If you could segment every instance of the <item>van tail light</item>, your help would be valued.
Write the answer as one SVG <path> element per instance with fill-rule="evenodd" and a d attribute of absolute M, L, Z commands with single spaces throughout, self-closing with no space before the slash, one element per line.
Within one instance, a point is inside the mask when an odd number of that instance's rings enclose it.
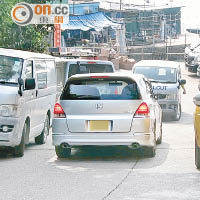
<path fill-rule="evenodd" d="M 148 105 L 144 102 L 142 103 L 141 103 L 136 112 L 134 117 L 141 117 L 145 116 L 145 117 L 149 116 L 149 109 Z"/>
<path fill-rule="evenodd" d="M 59 103 L 56 103 L 54 107 L 54 118 L 66 118 L 66 115 L 62 107 Z"/>

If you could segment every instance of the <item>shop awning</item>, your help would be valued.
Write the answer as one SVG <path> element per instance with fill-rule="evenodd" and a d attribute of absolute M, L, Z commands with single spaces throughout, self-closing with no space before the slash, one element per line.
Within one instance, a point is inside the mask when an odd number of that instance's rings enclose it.
<path fill-rule="evenodd" d="M 115 29 L 121 25 L 122 24 L 118 23 L 102 13 L 103 12 L 96 12 L 98 13 L 86 14 L 87 15 L 71 16 L 69 18 L 69 23 L 67 24 L 63 24 L 61 27 L 62 30 L 78 30 L 87 31 L 91 29 L 94 29 L 95 31 L 99 31 L 103 29 L 104 28 L 110 27 L 114 29 Z"/>

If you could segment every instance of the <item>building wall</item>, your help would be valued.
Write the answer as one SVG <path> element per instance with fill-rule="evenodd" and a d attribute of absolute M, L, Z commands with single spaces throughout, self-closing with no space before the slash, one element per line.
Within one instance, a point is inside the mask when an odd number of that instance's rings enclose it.
<path fill-rule="evenodd" d="M 105 10 L 101 10 L 105 13 L 112 18 L 113 18 L 114 15 L 116 21 L 120 16 L 122 17 L 126 27 L 126 34 L 127 38 L 131 38 L 138 34 L 144 34 L 149 38 L 153 39 L 153 37 L 157 38 L 161 37 L 162 32 L 164 31 L 165 33 L 165 37 L 167 37 L 167 32 L 169 37 L 169 32 L 175 32 L 176 34 L 180 34 L 181 32 L 181 7 L 177 7 L 173 8 L 167 8 L 151 10 L 136 10 L 138 9 L 127 11 L 122 11 L 122 14 L 121 12 L 112 10 L 113 11 Z"/>

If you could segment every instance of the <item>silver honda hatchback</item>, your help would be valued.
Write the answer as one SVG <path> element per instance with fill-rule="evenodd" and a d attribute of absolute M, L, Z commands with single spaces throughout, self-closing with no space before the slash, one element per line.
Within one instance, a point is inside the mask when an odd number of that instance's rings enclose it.
<path fill-rule="evenodd" d="M 99 73 L 97 74 L 93 74 L 75 75 L 69 78 L 64 88 L 60 97 L 60 102 L 55 104 L 54 111 L 54 116 L 52 126 L 52 133 L 53 143 L 57 156 L 61 158 L 70 156 L 72 148 L 77 148 L 85 146 L 103 146 L 127 146 L 134 149 L 142 149 L 145 155 L 146 156 L 151 157 L 155 156 L 155 152 L 156 142 L 161 144 L 162 138 L 162 111 L 154 96 L 150 82 L 142 75 L 137 75 L 117 73 Z"/>

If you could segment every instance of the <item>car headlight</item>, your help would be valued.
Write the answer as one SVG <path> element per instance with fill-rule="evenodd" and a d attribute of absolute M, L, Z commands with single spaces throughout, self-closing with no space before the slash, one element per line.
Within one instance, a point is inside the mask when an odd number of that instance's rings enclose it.
<path fill-rule="evenodd" d="M 17 106 L 13 105 L 1 105 L 0 108 L 0 116 L 5 117 L 16 117 L 18 114 L 18 110 Z"/>

